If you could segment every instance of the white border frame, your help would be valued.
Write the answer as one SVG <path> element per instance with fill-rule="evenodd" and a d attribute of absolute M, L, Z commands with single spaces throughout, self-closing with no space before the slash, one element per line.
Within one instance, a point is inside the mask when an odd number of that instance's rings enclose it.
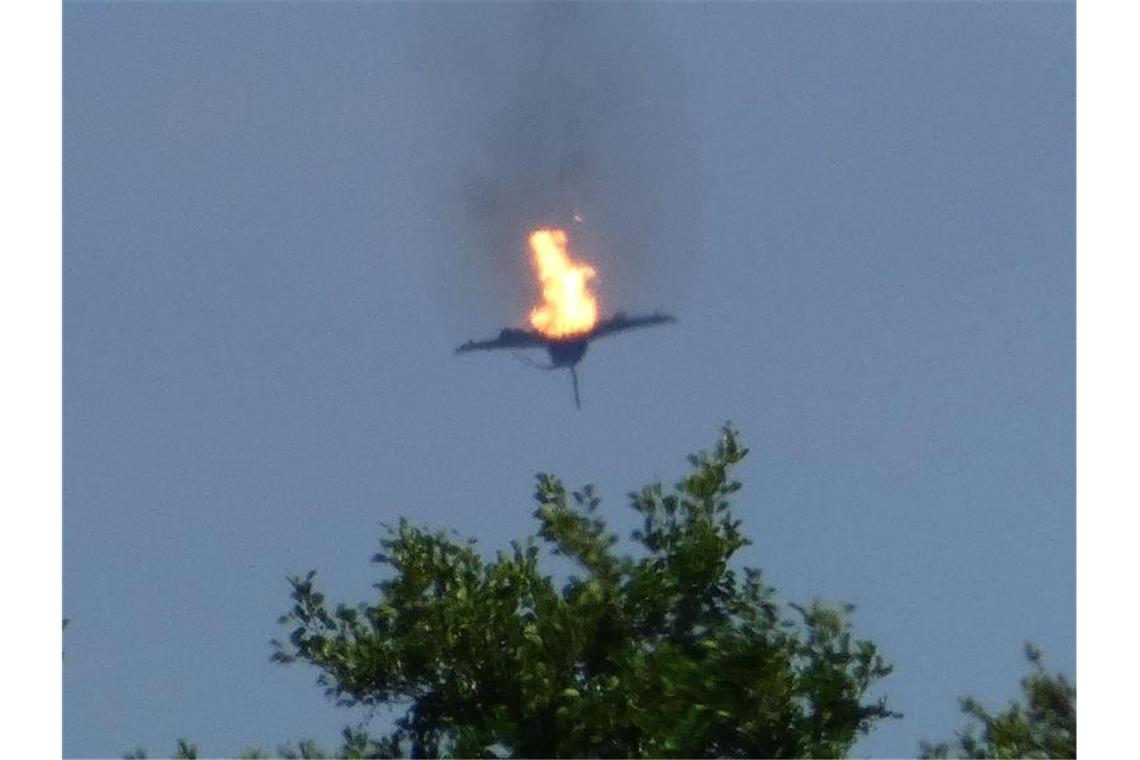
<path fill-rule="evenodd" d="M 60 757 L 62 749 L 62 299 L 62 6 L 57 2 L 0 4 L 0 74 L 6 109 L 2 122 L 3 179 L 0 183 L 5 245 L 0 257 L 0 351 L 2 356 L 3 422 L 0 443 L 4 520 L 0 555 L 3 559 L 4 606 L 3 645 L 9 698 L 4 704 L 5 753 L 13 757 Z"/>
<path fill-rule="evenodd" d="M 1140 19 L 1135 2 L 1078 1 L 1077 121 L 1078 134 L 1077 249 L 1077 497 L 1078 619 L 1079 753 L 1087 757 L 1114 757 L 1132 746 L 1132 688 L 1135 678 L 1133 589 L 1136 509 L 1140 506 L 1135 475 L 1140 449 L 1135 437 L 1138 421 L 1136 398 L 1140 384 L 1136 363 L 1140 352 L 1137 265 L 1140 248 L 1136 230 L 1140 209 L 1140 194 L 1136 187 L 1140 122 L 1137 116 L 1137 23 Z"/>
<path fill-rule="evenodd" d="M 20 727 L 6 737 L 5 748 L 12 756 L 59 756 L 62 748 L 61 726 L 62 442 L 62 5 L 37 2 L 0 5 L 0 74 L 6 99 L 3 196 L 6 248 L 0 256 L 0 344 L 3 348 L 4 432 L 0 438 L 5 514 L 2 553 L 7 589 L 4 635 L 13 697 L 4 711 L 7 725 Z M 1140 504 L 1134 471 L 1140 446 L 1132 436 L 1137 427 L 1138 298 L 1136 217 L 1140 216 L 1137 98 L 1137 7 L 1130 1 L 1079 0 L 1078 11 L 1078 505 L 1078 679 L 1082 693 L 1080 754 L 1102 756 L 1131 745 L 1124 732 L 1131 726 L 1129 695 L 1135 669 L 1131 653 L 1134 511 Z"/>

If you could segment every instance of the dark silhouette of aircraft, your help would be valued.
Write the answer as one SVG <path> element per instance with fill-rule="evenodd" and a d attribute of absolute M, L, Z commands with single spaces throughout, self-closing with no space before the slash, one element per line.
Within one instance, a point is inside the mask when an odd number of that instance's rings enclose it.
<path fill-rule="evenodd" d="M 565 367 L 570 368 L 576 406 L 581 408 L 576 369 L 576 365 L 583 357 L 590 341 L 621 331 L 676 321 L 673 316 L 657 313 L 652 315 L 630 317 L 619 311 L 613 317 L 600 321 L 589 331 L 558 338 L 552 338 L 532 329 L 503 328 L 497 338 L 481 341 L 471 340 L 458 347 L 456 353 L 480 350 L 546 348 L 552 361 L 549 367 L 532 363 L 539 368 L 549 370 Z"/>

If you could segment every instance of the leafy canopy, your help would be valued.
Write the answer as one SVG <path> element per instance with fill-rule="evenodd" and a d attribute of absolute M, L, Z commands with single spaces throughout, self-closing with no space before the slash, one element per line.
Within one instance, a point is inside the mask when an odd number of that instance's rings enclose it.
<path fill-rule="evenodd" d="M 1033 670 L 1020 682 L 1026 701 L 1024 705 L 1015 701 L 1004 712 L 990 713 L 972 696 L 960 700 L 961 710 L 972 719 L 953 743 L 921 744 L 922 758 L 1075 758 L 1077 749 L 1076 704 L 1076 686 L 1062 675 L 1046 672 L 1040 650 L 1031 645 L 1026 645 L 1026 655 Z"/>
<path fill-rule="evenodd" d="M 390 530 L 374 560 L 390 569 L 374 603 L 331 608 L 314 584 L 314 573 L 291 578 L 294 607 L 280 622 L 293 629 L 286 642 L 275 641 L 274 660 L 315 665 L 328 695 L 344 705 L 407 704 L 392 733 L 380 740 L 358 736 L 353 756 L 578 757 L 841 756 L 879 720 L 896 715 L 881 700 L 865 701 L 870 687 L 891 671 L 870 641 L 853 639 L 846 617 L 851 607 L 781 605 L 756 568 L 733 569 L 732 556 L 748 543 L 729 504 L 740 487 L 731 470 L 748 454 L 734 429 L 726 426 L 713 452 L 690 456 L 691 472 L 670 492 L 657 483 L 630 495 L 630 505 L 642 517 L 642 527 L 631 535 L 637 554 L 623 554 L 599 513 L 600 501 L 590 486 L 571 494 L 555 476 L 539 474 L 536 490 L 538 533 L 485 560 L 470 541 L 418 528 L 403 520 Z M 540 546 L 573 561 L 578 572 L 560 585 L 540 568 Z"/>

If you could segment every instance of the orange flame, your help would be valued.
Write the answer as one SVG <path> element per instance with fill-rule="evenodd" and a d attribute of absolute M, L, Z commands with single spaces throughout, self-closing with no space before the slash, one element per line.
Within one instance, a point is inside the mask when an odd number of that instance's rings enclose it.
<path fill-rule="evenodd" d="M 567 337 L 588 331 L 593 328 L 597 320 L 598 305 L 595 296 L 587 289 L 587 282 L 596 276 L 596 271 L 589 265 L 572 261 L 567 251 L 568 237 L 564 230 L 556 228 L 544 228 L 533 231 L 529 239 L 534 267 L 542 288 L 543 301 L 530 312 L 529 319 L 534 328 L 544 335 L 554 338 Z"/>

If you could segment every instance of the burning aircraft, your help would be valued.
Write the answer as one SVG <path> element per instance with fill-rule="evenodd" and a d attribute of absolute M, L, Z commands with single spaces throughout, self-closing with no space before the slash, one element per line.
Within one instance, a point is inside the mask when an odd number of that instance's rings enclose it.
<path fill-rule="evenodd" d="M 660 313 L 642 316 L 628 316 L 621 312 L 599 322 L 597 300 L 586 284 L 596 277 L 596 271 L 587 264 L 574 262 L 568 252 L 568 236 L 564 230 L 556 228 L 541 228 L 531 233 L 529 240 L 533 262 L 542 291 L 542 302 L 530 311 L 529 320 L 534 329 L 504 328 L 496 338 L 480 341 L 471 340 L 458 347 L 456 353 L 479 350 L 546 348 L 552 363 L 548 366 L 536 365 L 543 369 L 570 368 L 576 407 L 581 408 L 576 365 L 583 357 L 591 340 L 622 331 L 675 321 L 674 317 Z"/>

